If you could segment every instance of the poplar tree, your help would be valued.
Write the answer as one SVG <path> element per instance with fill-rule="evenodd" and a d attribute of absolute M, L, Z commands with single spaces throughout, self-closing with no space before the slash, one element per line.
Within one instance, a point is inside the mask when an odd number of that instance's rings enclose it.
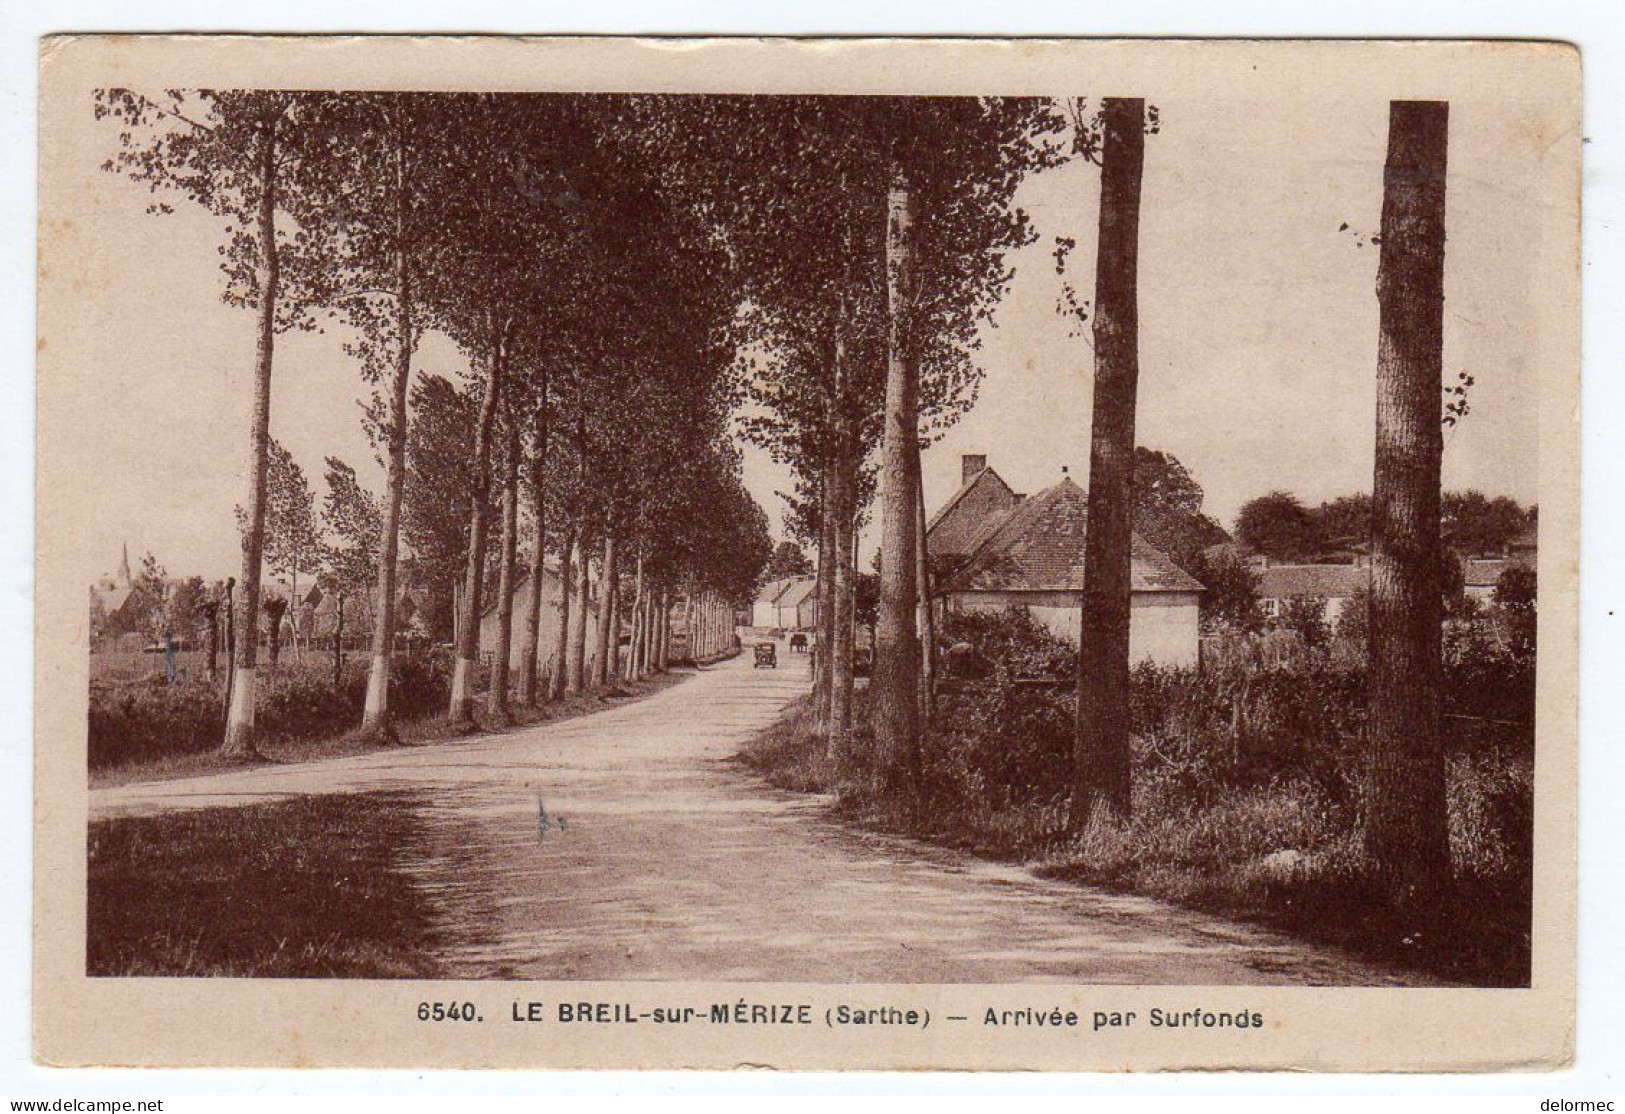
<path fill-rule="evenodd" d="M 155 196 L 149 212 L 172 212 L 167 196 L 178 196 L 226 220 L 220 263 L 227 279 L 221 297 L 229 305 L 253 309 L 256 322 L 248 444 L 248 491 L 244 506 L 241 630 L 255 633 L 261 604 L 271 413 L 271 391 L 277 335 L 290 328 L 310 326 L 299 287 L 312 266 L 298 229 L 300 215 L 322 200 L 320 185 L 304 176 L 313 146 L 319 146 L 322 95 L 282 91 L 166 90 L 159 93 L 109 88 L 96 92 L 95 114 L 119 127 L 117 152 L 103 167 L 147 185 Z M 239 760 L 257 757 L 254 718 L 258 640 L 251 634 L 236 639 L 223 756 Z"/>
<path fill-rule="evenodd" d="M 1440 503 L 1446 180 L 1449 108 L 1447 101 L 1394 101 L 1390 106 L 1377 290 L 1379 313 L 1375 461 L 1372 509 L 1373 556 L 1369 620 L 1369 736 L 1371 751 L 1364 831 L 1365 848 L 1388 901 L 1400 910 L 1416 910 L 1450 882 L 1451 872 L 1440 699 L 1441 681 Z"/>

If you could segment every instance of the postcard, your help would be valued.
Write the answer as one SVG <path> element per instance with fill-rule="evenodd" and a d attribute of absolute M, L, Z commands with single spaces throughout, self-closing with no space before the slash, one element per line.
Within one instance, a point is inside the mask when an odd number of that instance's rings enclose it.
<path fill-rule="evenodd" d="M 1554 1070 L 1572 1059 L 1575 991 L 1580 55 L 1566 43 L 1461 41 L 662 39 L 391 36 L 62 35 L 41 42 L 36 637 L 35 1057 L 52 1065 L 512 1068 Z"/>

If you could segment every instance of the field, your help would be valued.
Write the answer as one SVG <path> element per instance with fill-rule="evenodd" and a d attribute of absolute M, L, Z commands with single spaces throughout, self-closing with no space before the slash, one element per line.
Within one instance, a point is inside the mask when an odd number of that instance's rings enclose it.
<path fill-rule="evenodd" d="M 377 793 L 307 798 L 269 804 L 93 822 L 88 837 L 87 973 L 92 976 L 155 976 L 429 978 L 438 972 L 430 953 L 435 939 L 429 907 L 405 868 L 414 847 L 413 799 L 403 794 Z"/>

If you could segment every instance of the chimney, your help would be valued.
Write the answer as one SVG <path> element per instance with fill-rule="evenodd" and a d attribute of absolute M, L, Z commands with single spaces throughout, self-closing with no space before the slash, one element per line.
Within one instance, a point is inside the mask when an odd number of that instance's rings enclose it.
<path fill-rule="evenodd" d="M 961 456 L 962 466 L 962 483 L 968 483 L 987 469 L 987 458 L 985 454 L 965 454 Z"/>

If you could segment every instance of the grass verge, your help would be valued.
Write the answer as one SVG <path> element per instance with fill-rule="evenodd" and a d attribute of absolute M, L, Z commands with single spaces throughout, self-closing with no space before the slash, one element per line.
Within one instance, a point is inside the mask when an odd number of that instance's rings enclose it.
<path fill-rule="evenodd" d="M 954 761 L 940 740 L 928 735 L 925 745 L 926 801 L 921 809 L 886 794 L 855 763 L 832 760 L 815 729 L 806 699 L 744 746 L 738 759 L 773 786 L 793 792 L 835 794 L 837 816 L 845 822 L 1029 866 L 1039 875 L 1160 900 L 1277 929 L 1317 943 L 1338 946 L 1369 960 L 1473 986 L 1529 986 L 1530 929 L 1527 820 L 1519 803 L 1529 799 L 1533 775 L 1525 760 L 1493 752 L 1450 759 L 1448 777 L 1455 884 L 1426 910 L 1401 914 L 1385 907 L 1364 872 L 1350 806 L 1331 800 L 1311 778 L 1289 777 L 1204 794 L 1136 768 L 1135 817 L 1126 827 L 1097 825 L 1076 840 L 1066 835 L 1066 796 L 988 792 L 979 779 L 945 769 Z M 854 750 L 864 748 L 867 734 L 860 715 Z"/>
<path fill-rule="evenodd" d="M 357 728 L 319 738 L 299 740 L 274 740 L 261 743 L 262 756 L 271 764 L 289 764 L 367 753 L 397 745 L 417 746 L 441 743 L 467 735 L 441 715 L 400 720 L 396 722 L 397 742 L 389 742 Z M 538 707 L 514 706 L 508 723 L 495 722 L 486 714 L 483 700 L 479 702 L 475 716 L 482 732 L 510 730 L 592 714 L 616 702 L 646 698 L 682 681 L 687 673 L 670 672 L 632 683 L 620 682 L 609 689 L 570 696 Z M 209 750 L 129 762 L 90 770 L 89 785 L 93 788 L 202 776 L 242 767 L 242 762 L 219 758 L 217 751 Z"/>
<path fill-rule="evenodd" d="M 416 838 L 412 796 L 389 792 L 300 798 L 282 802 L 92 822 L 88 838 L 87 974 L 91 976 L 430 978 L 439 972 L 433 956 L 436 936 L 427 902 L 402 869 Z"/>

